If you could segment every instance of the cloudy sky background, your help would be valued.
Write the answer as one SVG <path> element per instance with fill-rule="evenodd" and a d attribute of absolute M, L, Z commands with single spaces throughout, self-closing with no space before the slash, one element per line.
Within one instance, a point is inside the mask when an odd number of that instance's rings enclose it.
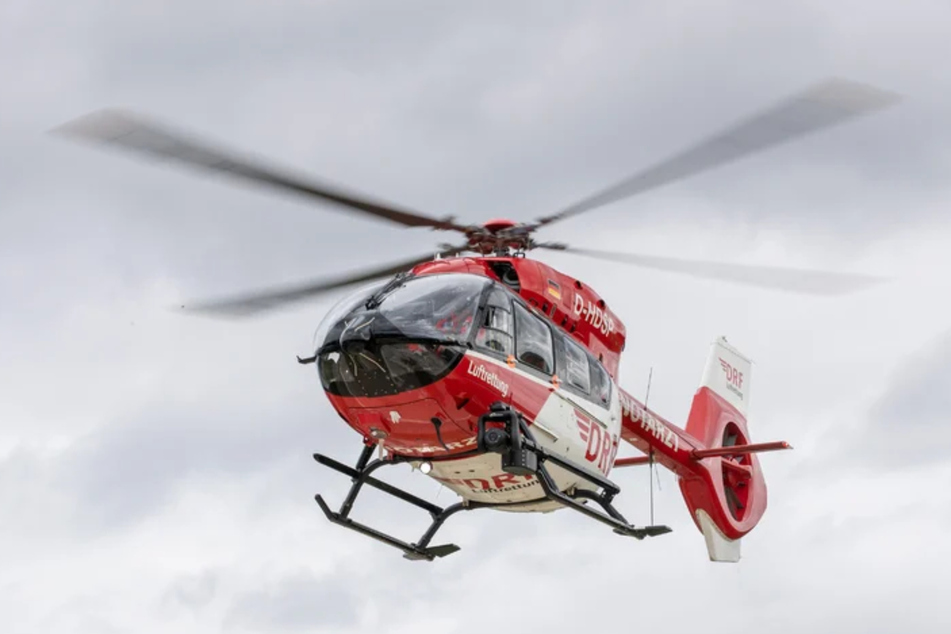
<path fill-rule="evenodd" d="M 482 3 L 406 2 L 53 2 L 9 0 L 0 6 L 0 615 L 4 632 L 479 632 L 498 627 L 575 631 L 702 627 L 709 632 L 764 631 L 946 632 L 951 494 L 951 316 L 950 283 L 951 121 L 951 7 L 941 1 L 867 2 L 563 2 Z M 673 421 L 684 421 L 711 339 L 722 333 L 756 361 L 751 427 L 755 440 L 789 439 L 796 451 L 764 456 L 771 505 L 762 523 L 746 540 L 740 566 L 712 565 L 670 475 L 661 474 L 655 514 L 675 532 L 647 543 L 623 539 L 579 516 L 467 515 L 454 519 L 440 535 L 464 549 L 435 565 L 405 561 L 394 551 L 326 523 L 311 496 L 319 491 L 339 503 L 348 482 L 314 465 L 314 450 L 352 462 L 359 440 L 330 410 L 312 368 L 296 365 L 334 296 L 259 320 L 235 323 L 183 317 L 167 309 L 184 298 L 213 296 L 426 253 L 446 235 L 405 229 L 65 142 L 45 133 L 60 123 L 103 106 L 130 106 L 229 144 L 428 213 L 475 221 L 502 215 L 527 220 L 559 208 L 829 75 L 848 77 L 902 93 L 901 106 L 712 173 L 555 225 L 541 237 L 614 250 L 888 275 L 893 282 L 844 299 L 819 299 L 703 282 L 550 253 L 543 259 L 594 285 L 627 323 L 630 343 L 621 367 L 621 383 L 638 395 L 653 367 L 652 405 Z M 425 518 L 371 492 L 356 515 L 412 538 L 424 527 Z M 617 471 L 627 517 L 647 522 L 647 471 Z M 452 496 L 429 481 L 394 471 L 392 479 L 447 504 Z"/>

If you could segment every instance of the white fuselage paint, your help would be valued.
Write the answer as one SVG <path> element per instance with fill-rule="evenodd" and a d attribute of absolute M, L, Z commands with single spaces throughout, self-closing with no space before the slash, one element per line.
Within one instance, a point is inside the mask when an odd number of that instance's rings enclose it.
<path fill-rule="evenodd" d="M 555 389 L 551 383 L 518 368 L 509 368 L 505 363 L 486 355 L 470 351 L 465 361 L 478 372 L 479 377 L 501 390 L 502 386 L 517 408 L 517 394 L 510 393 L 509 382 L 499 378 L 516 374 L 520 380 L 532 381 L 546 388 L 550 394 L 533 420 L 530 412 L 521 412 L 530 423 L 534 437 L 545 449 L 580 466 L 593 474 L 607 476 L 614 463 L 620 438 L 621 418 L 619 393 L 612 381 L 610 402 L 608 408 L 561 388 Z M 470 458 L 434 463 L 430 475 L 467 500 L 492 503 L 525 503 L 535 500 L 540 502 L 510 507 L 510 511 L 546 511 L 558 509 L 561 505 L 545 500 L 542 488 L 535 477 L 510 475 L 502 471 L 500 454 L 485 454 Z M 575 488 L 592 490 L 596 488 L 587 481 L 549 462 L 546 466 L 561 491 Z"/>

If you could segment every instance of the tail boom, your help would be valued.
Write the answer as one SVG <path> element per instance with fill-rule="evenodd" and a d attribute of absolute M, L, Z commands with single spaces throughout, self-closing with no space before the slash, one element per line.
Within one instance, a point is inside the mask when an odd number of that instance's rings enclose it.
<path fill-rule="evenodd" d="M 682 477 L 692 475 L 696 467 L 696 461 L 692 457 L 693 452 L 705 447 L 683 429 L 679 428 L 649 409 L 643 404 L 623 390 L 619 390 L 622 421 L 621 438 L 625 441 L 652 457 L 653 461 L 659 463 Z M 625 459 L 616 460 L 615 466 L 627 466 L 631 464 L 645 464 L 649 459 L 646 455 L 643 459 L 639 458 L 631 459 L 639 462 L 624 463 Z"/>

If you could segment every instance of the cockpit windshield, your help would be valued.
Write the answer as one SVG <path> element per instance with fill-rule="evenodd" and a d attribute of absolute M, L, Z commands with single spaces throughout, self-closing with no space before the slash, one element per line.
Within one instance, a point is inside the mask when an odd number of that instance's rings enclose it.
<path fill-rule="evenodd" d="M 387 280 L 374 282 L 357 289 L 337 302 L 325 316 L 318 326 L 314 334 L 313 345 L 315 350 L 319 350 L 326 340 L 330 329 L 344 317 L 366 302 L 367 298 L 378 292 L 387 285 Z"/>
<path fill-rule="evenodd" d="M 611 379 L 598 358 L 580 342 L 499 283 L 477 275 L 458 273 L 417 276 L 400 276 L 365 288 L 340 302 L 327 316 L 316 333 L 316 360 L 323 388 L 334 395 L 358 398 L 374 398 L 420 389 L 439 381 L 455 369 L 469 349 L 547 381 L 558 375 L 563 389 L 602 408 L 611 405 Z"/>
<path fill-rule="evenodd" d="M 318 333 L 324 333 L 319 341 L 314 341 L 319 352 L 339 349 L 349 342 L 394 339 L 464 344 L 469 339 L 483 292 L 489 283 L 487 279 L 465 274 L 442 274 L 401 279 L 397 278 L 384 285 L 378 285 L 367 289 L 364 297 L 356 297 L 340 306 L 341 311 L 332 311 L 328 318 L 335 322 L 318 327 Z"/>
<path fill-rule="evenodd" d="M 324 388 L 333 394 L 356 397 L 376 397 L 419 388 L 432 383 L 451 370 L 461 359 L 475 324 L 480 301 L 490 281 L 485 278 L 463 274 L 443 274 L 427 276 L 399 278 L 367 288 L 343 301 L 327 316 L 315 335 L 320 377 Z"/>

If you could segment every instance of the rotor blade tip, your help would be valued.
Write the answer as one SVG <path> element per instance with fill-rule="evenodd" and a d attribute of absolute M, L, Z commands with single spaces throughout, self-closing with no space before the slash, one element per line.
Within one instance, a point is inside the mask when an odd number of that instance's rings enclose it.
<path fill-rule="evenodd" d="M 819 85 L 809 92 L 808 97 L 813 100 L 836 106 L 848 111 L 859 112 L 880 109 L 896 104 L 902 100 L 902 96 L 898 93 L 882 89 L 869 84 L 843 78 L 834 77 Z"/>
<path fill-rule="evenodd" d="M 64 137 L 87 140 L 106 140 L 118 138 L 135 130 L 137 123 L 137 117 L 129 111 L 117 108 L 107 108 L 88 113 L 59 125 L 50 130 L 51 134 Z"/>
<path fill-rule="evenodd" d="M 873 276 L 857 276 L 855 280 L 852 282 L 850 287 L 843 290 L 843 294 L 848 294 L 863 291 L 892 281 L 888 278 Z"/>
<path fill-rule="evenodd" d="M 223 310 L 219 307 L 211 304 L 189 303 L 185 303 L 175 305 L 169 309 L 181 314 L 190 315 L 218 317 L 219 316 L 228 316 L 228 312 Z"/>

